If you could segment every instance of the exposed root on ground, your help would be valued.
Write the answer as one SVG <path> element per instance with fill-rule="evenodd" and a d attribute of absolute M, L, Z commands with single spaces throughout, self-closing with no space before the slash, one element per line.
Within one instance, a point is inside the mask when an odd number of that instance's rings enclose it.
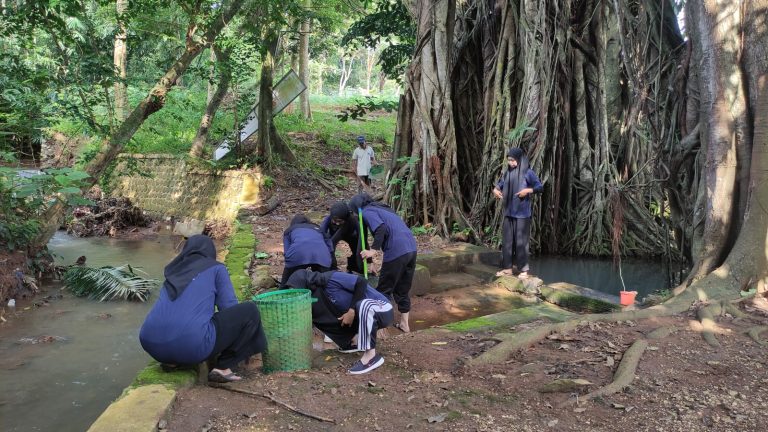
<path fill-rule="evenodd" d="M 768 330 L 768 326 L 757 326 L 749 329 L 746 333 L 750 338 L 760 345 L 764 346 L 768 345 L 766 341 L 762 340 L 760 336 L 762 332 Z"/>
<path fill-rule="evenodd" d="M 697 311 L 697 316 L 702 326 L 702 336 L 709 345 L 713 347 L 720 347 L 720 344 L 715 335 L 718 328 L 714 317 L 721 314 L 722 310 L 722 305 L 719 303 L 709 305 L 700 307 Z"/>
<path fill-rule="evenodd" d="M 592 314 L 580 316 L 565 322 L 549 324 L 517 333 L 501 333 L 494 336 L 502 341 L 479 356 L 469 361 L 469 365 L 495 364 L 504 362 L 516 350 L 526 348 L 543 339 L 553 332 L 563 333 L 576 328 L 579 324 L 588 322 L 611 321 L 634 320 L 674 315 L 688 309 L 689 303 L 681 296 L 668 303 L 643 310 L 619 312 L 608 314 Z"/>

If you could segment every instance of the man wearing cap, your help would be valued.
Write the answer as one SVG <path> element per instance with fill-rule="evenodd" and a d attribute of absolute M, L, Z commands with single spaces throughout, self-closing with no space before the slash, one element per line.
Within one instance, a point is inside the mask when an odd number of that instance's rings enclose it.
<path fill-rule="evenodd" d="M 371 168 L 375 163 L 375 158 L 373 148 L 368 146 L 364 136 L 357 136 L 358 147 L 354 150 L 352 158 L 354 162 L 353 165 L 353 169 L 356 173 L 359 181 L 359 192 L 370 189 L 371 180 L 370 175 Z"/>
<path fill-rule="evenodd" d="M 513 275 L 514 268 L 519 272 L 518 277 L 527 278 L 529 269 L 528 262 L 528 254 L 532 212 L 531 205 L 532 194 L 540 194 L 543 190 L 543 185 L 535 173 L 529 167 L 529 161 L 520 148 L 512 148 L 508 151 L 507 160 L 507 167 L 493 191 L 495 197 L 502 200 L 504 212 L 502 247 L 502 270 L 496 273 L 497 276 L 506 276 Z"/>

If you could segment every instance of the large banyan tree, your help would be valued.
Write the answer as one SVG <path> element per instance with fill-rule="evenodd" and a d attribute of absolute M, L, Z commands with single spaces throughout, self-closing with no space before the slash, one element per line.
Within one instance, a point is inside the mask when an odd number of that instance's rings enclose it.
<path fill-rule="evenodd" d="M 687 1 L 685 8 L 685 39 L 678 24 L 679 12 L 671 0 L 411 0 L 408 6 L 417 27 L 415 51 L 405 79 L 387 198 L 414 223 L 431 223 L 444 234 L 456 227 L 469 228 L 476 238 L 489 241 L 500 225 L 501 212 L 490 192 L 501 171 L 507 147 L 522 146 L 545 185 L 545 192 L 535 201 L 533 247 L 542 252 L 599 255 L 619 254 L 685 256 L 695 263 L 693 275 L 700 278 L 718 268 L 730 270 L 731 283 L 739 285 L 762 278 L 765 273 L 768 195 L 766 180 L 768 136 L 768 0 Z"/>

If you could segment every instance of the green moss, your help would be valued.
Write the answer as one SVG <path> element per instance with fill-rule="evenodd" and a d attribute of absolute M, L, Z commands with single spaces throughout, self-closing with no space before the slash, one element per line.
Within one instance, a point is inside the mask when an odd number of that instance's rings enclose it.
<path fill-rule="evenodd" d="M 225 263 L 231 278 L 238 299 L 242 301 L 250 298 L 252 294 L 251 280 L 247 272 L 256 247 L 256 239 L 253 233 L 252 225 L 248 224 L 238 224 L 234 233 L 229 243 L 228 252 L 226 256 Z"/>
<path fill-rule="evenodd" d="M 489 319 L 485 317 L 479 317 L 471 319 L 448 324 L 442 327 L 454 331 L 462 332 L 495 326 L 496 322 Z"/>
<path fill-rule="evenodd" d="M 451 421 L 456 420 L 462 417 L 462 415 L 460 412 L 456 411 L 450 411 L 446 416 L 445 420 L 447 421 Z"/>
<path fill-rule="evenodd" d="M 178 388 L 189 385 L 194 383 L 196 379 L 196 371 L 192 370 L 188 370 L 172 372 L 163 372 L 158 362 L 153 361 L 138 374 L 131 385 L 130 388 L 153 384 L 162 384 L 174 388 Z"/>
<path fill-rule="evenodd" d="M 556 304 L 566 309 L 579 312 L 588 313 L 606 313 L 620 310 L 620 306 L 612 303 L 584 296 L 564 290 L 556 289 L 545 286 L 541 288 L 541 294 L 548 302 Z"/>

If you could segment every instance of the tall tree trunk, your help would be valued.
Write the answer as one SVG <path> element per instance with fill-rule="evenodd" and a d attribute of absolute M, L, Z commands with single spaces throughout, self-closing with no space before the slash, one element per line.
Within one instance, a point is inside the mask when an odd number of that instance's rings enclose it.
<path fill-rule="evenodd" d="M 311 19 L 307 19 L 301 23 L 299 42 L 299 79 L 308 87 L 300 96 L 300 102 L 302 114 L 305 119 L 311 121 L 312 117 L 309 98 L 310 94 L 309 51 L 309 41 L 311 30 Z M 304 6 L 308 11 L 311 7 L 311 0 L 305 0 Z"/>
<path fill-rule="evenodd" d="M 342 56 L 340 62 L 341 60 L 340 80 L 339 78 L 338 96 L 343 97 L 345 93 L 347 83 L 351 75 L 352 69 L 354 62 L 354 57 L 350 56 L 348 59 L 346 56 Z"/>
<path fill-rule="evenodd" d="M 271 164 L 275 154 L 280 156 L 288 162 L 295 162 L 295 156 L 278 134 L 274 124 L 273 118 L 275 103 L 273 96 L 273 89 L 275 58 L 279 38 L 276 33 L 268 32 L 264 40 L 264 47 L 262 53 L 262 63 L 259 92 L 258 118 L 259 124 L 256 152 L 266 165 Z M 251 153 L 251 148 L 244 148 L 244 152 Z"/>
<path fill-rule="evenodd" d="M 749 137 L 746 132 L 747 114 L 739 61 L 741 46 L 734 37 L 741 29 L 741 2 L 734 0 L 726 2 L 707 1 L 701 2 L 687 2 L 687 14 L 691 19 L 691 25 L 696 27 L 697 38 L 694 42 L 694 61 L 699 65 L 700 83 L 699 89 L 701 121 L 700 138 L 705 149 L 705 168 L 700 193 L 704 193 L 703 226 L 700 239 L 694 239 L 699 247 L 696 258 L 697 266 L 693 273 L 697 278 L 706 275 L 723 262 L 733 242 L 732 232 L 734 228 L 734 208 L 738 209 L 738 198 L 740 193 L 736 179 L 738 168 L 737 153 L 739 148 L 746 148 Z"/>
<path fill-rule="evenodd" d="M 197 132 L 192 144 L 190 151 L 190 156 L 199 158 L 203 156 L 203 151 L 208 135 L 210 127 L 212 124 L 216 113 L 229 87 L 231 81 L 232 75 L 231 67 L 228 63 L 229 59 L 229 55 L 228 51 L 218 49 L 215 44 L 212 47 L 212 59 L 215 59 L 219 65 L 220 75 L 219 81 L 214 91 L 209 95 L 205 111 L 203 115 Z"/>
<path fill-rule="evenodd" d="M 127 91 L 126 87 L 127 71 L 127 38 L 126 13 L 129 4 L 129 0 L 116 0 L 116 11 L 118 23 L 118 30 L 115 35 L 114 40 L 114 53 L 113 57 L 115 72 L 117 76 L 114 86 L 114 101 L 116 122 L 119 123 L 126 119 L 127 105 Z"/>
<path fill-rule="evenodd" d="M 367 48 L 366 51 L 366 94 L 368 97 L 371 93 L 371 84 L 373 68 L 375 63 L 375 50 L 371 48 Z"/>
<path fill-rule="evenodd" d="M 290 66 L 292 70 L 299 74 L 299 52 L 291 52 L 291 62 Z M 294 101 L 287 106 L 284 110 L 285 113 L 290 114 L 294 113 L 296 109 L 296 105 L 300 105 L 300 102 Z"/>
<path fill-rule="evenodd" d="M 132 110 L 130 114 L 114 133 L 103 142 L 98 153 L 85 167 L 85 172 L 91 175 L 85 187 L 90 187 L 97 182 L 106 169 L 115 159 L 120 152 L 148 117 L 163 108 L 167 94 L 173 87 L 179 78 L 204 48 L 212 43 L 224 27 L 237 14 L 245 0 L 233 0 L 224 4 L 220 16 L 212 22 L 209 28 L 200 37 L 193 37 L 198 26 L 190 25 L 184 51 L 153 87 L 145 98 Z M 34 243 L 38 246 L 45 245 L 58 228 L 65 212 L 65 205 L 58 199 L 43 216 L 44 228 Z"/>

